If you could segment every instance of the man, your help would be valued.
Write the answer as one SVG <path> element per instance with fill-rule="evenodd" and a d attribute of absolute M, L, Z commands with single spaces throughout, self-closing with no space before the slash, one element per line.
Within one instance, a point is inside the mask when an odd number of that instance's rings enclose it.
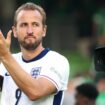
<path fill-rule="evenodd" d="M 0 56 L 2 64 L 1 63 L 0 71 L 1 76 L 2 74 L 3 79 L 2 92 L 1 94 L 0 105 L 52 105 L 61 105 L 62 103 L 63 95 L 63 91 L 67 88 L 67 84 L 69 75 L 69 67 L 68 60 L 63 56 L 58 53 L 47 48 L 43 48 L 42 41 L 46 34 L 46 15 L 43 9 L 39 6 L 33 3 L 26 3 L 17 9 L 17 10 L 14 17 L 14 26 L 12 27 L 14 35 L 14 37 L 18 39 L 19 45 L 20 43 L 21 52 L 12 55 L 8 49 L 7 46 L 9 42 L 10 44 L 10 38 L 11 30 L 7 35 L 7 39 L 4 38 L 2 32 L 0 32 L 0 50 Z"/>
<path fill-rule="evenodd" d="M 96 101 L 96 99 L 98 96 L 98 91 L 96 87 L 92 84 L 88 83 L 84 83 L 76 87 L 75 100 L 75 102 L 76 100 L 75 105 L 95 105 Z"/>
<path fill-rule="evenodd" d="M 99 94 L 96 101 L 96 105 L 104 105 L 105 103 L 105 72 L 97 72 L 95 76 L 95 81 L 97 88 L 99 92 Z"/>

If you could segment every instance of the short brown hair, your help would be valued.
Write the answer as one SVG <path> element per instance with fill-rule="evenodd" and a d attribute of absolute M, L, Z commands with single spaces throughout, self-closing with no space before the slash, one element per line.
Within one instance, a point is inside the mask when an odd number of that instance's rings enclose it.
<path fill-rule="evenodd" d="M 35 10 L 39 11 L 39 12 L 42 16 L 43 17 L 42 24 L 45 25 L 46 25 L 46 14 L 43 8 L 40 6 L 31 2 L 28 2 L 22 5 L 16 10 L 14 18 L 14 26 L 18 25 L 17 24 L 17 17 L 20 11 L 23 10 Z"/>

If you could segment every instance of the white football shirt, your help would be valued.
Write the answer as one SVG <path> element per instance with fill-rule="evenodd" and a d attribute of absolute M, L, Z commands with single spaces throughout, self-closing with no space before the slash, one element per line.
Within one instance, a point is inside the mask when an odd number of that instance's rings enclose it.
<path fill-rule="evenodd" d="M 0 105 L 34 105 L 60 105 L 62 104 L 63 94 L 64 90 L 68 87 L 67 86 L 69 75 L 69 65 L 68 61 L 65 57 L 58 53 L 54 51 L 52 51 L 47 48 L 45 50 L 41 52 L 38 56 L 28 61 L 24 60 L 22 57 L 22 53 L 13 54 L 14 57 L 18 63 L 22 66 L 24 70 L 28 73 L 34 78 L 38 78 L 42 77 L 47 79 L 53 83 L 56 87 L 58 91 L 56 94 L 51 94 L 50 96 L 44 97 L 36 101 L 31 101 L 19 88 L 15 83 L 11 76 L 10 76 L 8 72 L 3 65 L 1 65 L 0 70 L 0 76 L 1 74 L 4 78 L 3 85 L 0 102 Z"/>

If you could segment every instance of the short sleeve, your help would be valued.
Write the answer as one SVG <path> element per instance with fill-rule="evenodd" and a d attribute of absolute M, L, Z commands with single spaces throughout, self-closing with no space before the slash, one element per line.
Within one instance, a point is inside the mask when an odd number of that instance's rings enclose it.
<path fill-rule="evenodd" d="M 58 91 L 64 90 L 67 89 L 67 85 L 69 77 L 69 69 L 70 69 L 68 60 L 64 57 L 61 56 L 60 58 L 59 55 L 57 60 L 56 56 L 52 57 L 51 61 L 45 64 L 46 66 L 45 65 L 40 76 L 44 76 L 42 77 L 46 78 L 52 82 L 56 87 Z"/>

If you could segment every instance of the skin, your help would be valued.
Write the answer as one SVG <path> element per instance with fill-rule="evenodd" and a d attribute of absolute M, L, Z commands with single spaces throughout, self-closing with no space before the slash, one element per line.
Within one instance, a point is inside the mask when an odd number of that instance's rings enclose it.
<path fill-rule="evenodd" d="M 43 26 L 42 23 L 42 17 L 38 11 L 31 11 L 27 10 L 29 11 L 23 11 L 23 10 L 18 14 L 17 21 L 17 26 L 15 27 L 13 27 L 14 37 L 18 38 L 18 40 L 25 40 L 25 41 L 27 44 L 32 43 L 33 43 L 37 40 L 41 38 L 45 37 L 46 31 L 46 26 Z M 27 50 L 20 45 L 21 49 L 22 50 L 24 59 L 28 60 L 36 56 L 44 49 L 42 45 L 42 41 L 39 46 L 35 49 L 31 51 Z M 34 35 L 31 34 L 33 33 Z"/>
<path fill-rule="evenodd" d="M 100 80 L 99 80 L 97 84 L 97 89 L 98 87 L 99 92 L 105 92 L 105 78 L 104 78 Z"/>
<path fill-rule="evenodd" d="M 75 97 L 76 101 L 75 105 L 95 105 L 95 101 L 93 100 L 88 99 L 87 97 L 79 93 L 77 93 Z"/>
<path fill-rule="evenodd" d="M 12 56 L 12 55 L 8 49 L 6 40 L 3 35 L 1 31 L 0 32 L 0 49 L 3 49 L 1 50 L 0 51 L 0 55 L 1 61 L 4 65 L 15 82 L 22 91 L 28 96 L 30 100 L 36 100 L 48 95 L 56 92 L 57 90 L 54 84 L 53 84 L 49 81 L 46 79 L 41 77 L 37 79 L 32 78 L 29 74 L 25 72 L 21 66 L 16 61 Z M 34 44 L 37 40 L 39 40 L 44 37 L 45 37 L 46 31 L 46 26 L 43 26 L 42 21 L 42 17 L 38 11 L 34 10 L 33 11 L 31 10 L 25 11 L 27 10 L 21 10 L 19 14 L 18 13 L 17 21 L 17 25 L 12 27 L 14 35 L 14 37 L 18 38 L 19 41 L 24 41 L 26 45 Z M 36 56 L 43 50 L 44 50 L 44 46 L 43 48 L 42 43 L 41 41 L 40 43 L 36 48 L 32 50 L 29 50 L 25 49 L 20 43 L 20 47 L 22 52 L 23 57 L 25 60 L 29 60 Z M 9 36 L 11 33 L 10 31 Z M 29 34 L 34 33 L 31 35 Z"/>

